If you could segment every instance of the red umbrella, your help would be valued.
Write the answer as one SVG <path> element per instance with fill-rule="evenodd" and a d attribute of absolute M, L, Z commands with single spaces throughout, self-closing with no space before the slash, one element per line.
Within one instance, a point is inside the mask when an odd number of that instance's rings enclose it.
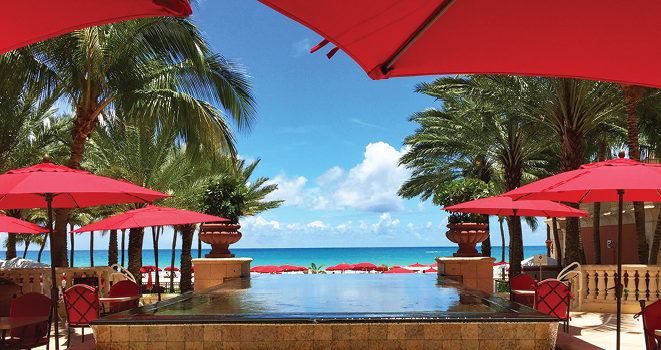
<path fill-rule="evenodd" d="M 286 265 L 281 265 L 280 267 L 284 273 L 285 272 L 300 271 L 300 267 L 291 265 L 284 264 Z"/>
<path fill-rule="evenodd" d="M 250 272 L 260 272 L 260 270 L 264 267 L 260 265 L 261 266 L 255 266 L 250 269 Z"/>
<path fill-rule="evenodd" d="M 433 268 L 429 268 L 431 269 L 424 270 L 423 273 L 436 273 L 439 271 Z"/>
<path fill-rule="evenodd" d="M 393 268 L 389 270 L 384 272 L 385 273 L 415 273 L 415 271 L 410 270 L 403 268 Z"/>
<path fill-rule="evenodd" d="M 547 200 L 537 200 L 515 201 L 510 197 L 501 195 L 492 197 L 483 198 L 442 208 L 445 210 L 456 212 L 471 213 L 476 213 L 489 215 L 508 216 L 533 216 L 556 217 L 589 217 L 589 213 L 562 204 Z"/>
<path fill-rule="evenodd" d="M 389 269 L 385 266 L 377 266 L 374 270 L 374 271 L 383 272 L 387 271 Z"/>
<path fill-rule="evenodd" d="M 280 273 L 283 271 L 279 266 L 273 265 L 269 265 L 262 267 L 259 272 L 262 273 L 269 273 L 271 274 Z"/>
<path fill-rule="evenodd" d="M 412 268 L 427 267 L 427 265 L 420 264 L 418 263 L 414 263 L 416 264 L 409 265 L 406 267 Z"/>
<path fill-rule="evenodd" d="M 154 252 L 156 264 L 158 266 L 158 248 L 159 235 L 155 232 L 154 227 L 159 226 L 180 225 L 204 222 L 229 221 L 228 219 L 187 210 L 149 205 L 146 207 L 132 210 L 119 214 L 110 217 L 82 227 L 71 232 L 83 232 L 98 231 L 116 229 L 116 230 L 143 227 L 152 227 L 152 235 L 154 247 Z M 160 287 L 157 290 L 159 302 L 161 298 Z M 156 279 L 156 284 L 160 286 L 159 276 L 157 274 Z"/>
<path fill-rule="evenodd" d="M 51 164 L 48 158 L 44 156 L 44 163 L 26 168 L 12 170 L 0 175 L 0 209 L 41 208 L 47 208 L 51 247 L 53 247 L 52 208 L 76 208 L 101 205 L 124 203 L 145 203 L 161 198 L 172 196 L 128 183 L 92 174 L 88 172 Z M 57 299 L 58 292 L 55 273 L 55 264 L 51 261 L 52 294 L 53 310 L 57 309 Z M 56 340 L 59 336 L 58 321 L 56 316 L 54 326 Z"/>
<path fill-rule="evenodd" d="M 35 234 L 49 231 L 48 229 L 32 223 L 11 217 L 0 214 L 0 232 L 19 233 L 26 233 Z"/>
<path fill-rule="evenodd" d="M 583 165 L 579 169 L 558 174 L 529 184 L 504 194 L 515 199 L 542 199 L 583 203 L 609 201 L 619 201 L 618 218 L 618 233 L 617 256 L 618 268 L 616 282 L 617 316 L 617 337 L 616 346 L 619 350 L 621 321 L 621 300 L 623 288 L 621 281 L 622 233 L 622 217 L 623 201 L 648 201 L 661 202 L 661 164 L 647 164 L 624 158 L 623 151 L 618 159 Z"/>
<path fill-rule="evenodd" d="M 344 271 L 345 270 L 349 270 L 353 269 L 355 265 L 346 263 L 341 263 L 339 264 L 334 266 L 335 270 L 340 270 Z"/>
<path fill-rule="evenodd" d="M 661 73 L 658 69 L 657 57 L 661 56 L 661 46 L 655 45 L 661 36 L 661 26 L 656 15 L 661 12 L 661 2 L 650 0 L 630 6 L 620 1 L 586 0 L 580 1 L 546 1 L 542 3 L 524 0 L 500 1 L 476 0 L 437 1 L 419 0 L 349 0 L 328 2 L 324 0 L 258 0 L 266 5 L 311 29 L 335 45 L 355 60 L 372 79 L 406 76 L 458 74 L 511 74 L 539 76 L 571 77 L 661 87 Z M 627 43 L 626 50 L 622 50 L 621 43 Z"/>
<path fill-rule="evenodd" d="M 101 1 L 79 0 L 69 0 L 65 2 L 60 2 L 49 0 L 24 0 L 22 1 L 7 1 L 2 4 L 3 14 L 0 23 L 0 33 L 4 33 L 0 39 L 0 54 L 17 48 L 79 29 L 130 19 L 160 16 L 188 17 L 192 12 L 191 8 L 186 0 L 157 1 L 151 0 L 107 0 Z"/>
<path fill-rule="evenodd" d="M 391 269 L 400 268 L 402 267 L 398 265 L 394 265 L 389 268 Z"/>
<path fill-rule="evenodd" d="M 174 267 L 168 266 L 163 269 L 165 271 L 173 271 L 177 272 L 181 270 L 177 267 Z"/>
<path fill-rule="evenodd" d="M 375 269 L 377 266 L 371 263 L 367 262 L 363 262 L 353 266 L 352 270 L 366 271 L 370 271 Z"/>

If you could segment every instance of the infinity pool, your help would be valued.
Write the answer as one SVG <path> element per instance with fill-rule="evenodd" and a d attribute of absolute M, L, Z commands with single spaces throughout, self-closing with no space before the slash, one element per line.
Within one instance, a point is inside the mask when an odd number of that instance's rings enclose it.
<path fill-rule="evenodd" d="M 110 348 L 113 343 L 143 342 L 141 350 L 177 342 L 198 342 L 232 343 L 236 346 L 249 348 L 257 343 L 273 344 L 274 348 L 282 347 L 285 342 L 308 342 L 311 347 L 320 342 L 364 342 L 365 348 L 395 342 L 421 341 L 425 343 L 472 344 L 471 349 L 487 348 L 488 341 L 498 341 L 498 349 L 508 346 L 530 348 L 554 342 L 557 329 L 557 320 L 533 309 L 451 281 L 437 280 L 437 274 L 335 274 L 331 275 L 262 275 L 232 280 L 209 290 L 184 295 L 94 321 L 98 349 Z"/>

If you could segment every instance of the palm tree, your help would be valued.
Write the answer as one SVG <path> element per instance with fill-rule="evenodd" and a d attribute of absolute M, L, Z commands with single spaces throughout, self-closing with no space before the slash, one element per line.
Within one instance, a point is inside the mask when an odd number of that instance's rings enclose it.
<path fill-rule="evenodd" d="M 71 104 L 75 117 L 71 131 L 72 145 L 67 166 L 77 169 L 81 163 L 85 145 L 96 129 L 101 119 L 107 119 L 114 113 L 124 120 L 157 127 L 170 126 L 176 129 L 180 138 L 189 144 L 188 151 L 195 155 L 201 146 L 235 153 L 233 130 L 229 127 L 227 118 L 232 118 L 240 130 L 248 130 L 255 116 L 254 101 L 251 95 L 251 88 L 241 67 L 217 54 L 213 53 L 197 28 L 186 18 L 156 17 L 126 21 L 79 30 L 31 45 L 25 49 L 12 52 L 0 61 L 0 72 L 12 71 L 8 68 L 24 67 L 31 79 L 41 78 L 40 84 Z M 65 228 L 69 210 L 59 210 L 56 219 L 56 231 L 52 249 L 55 266 L 67 266 Z"/>
<path fill-rule="evenodd" d="M 477 169 L 481 179 L 486 182 L 502 178 L 505 192 L 521 186 L 524 170 L 538 169 L 544 162 L 544 152 L 552 143 L 551 134 L 524 116 L 520 107 L 494 100 L 492 89 L 497 91 L 503 87 L 493 85 L 489 80 L 479 76 L 468 78 L 440 78 L 429 84 L 419 84 L 415 90 L 434 97 L 444 102 L 441 110 L 431 109 L 415 113 L 411 119 L 420 125 L 415 134 L 406 138 L 404 143 L 412 148 L 399 161 L 412 170 L 413 176 L 401 187 L 399 194 L 407 198 L 420 195 L 423 200 L 440 189 L 447 181 L 458 177 L 475 178 L 471 169 Z M 520 261 L 524 259 L 520 217 L 507 217 L 510 237 L 510 269 L 512 277 L 520 273 Z"/>

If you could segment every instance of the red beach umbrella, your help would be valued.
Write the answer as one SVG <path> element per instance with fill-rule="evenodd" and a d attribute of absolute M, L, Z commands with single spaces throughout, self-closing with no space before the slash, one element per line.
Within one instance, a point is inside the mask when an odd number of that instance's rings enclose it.
<path fill-rule="evenodd" d="M 589 217 L 589 213 L 562 204 L 547 200 L 537 200 L 515 201 L 510 197 L 501 195 L 492 197 L 483 198 L 454 205 L 443 208 L 445 210 L 456 212 L 485 214 L 487 215 L 510 216 L 532 216 L 555 217 Z"/>
<path fill-rule="evenodd" d="M 26 0 L 22 1 L 7 1 L 2 4 L 3 12 L 0 22 L 0 33 L 4 33 L 0 40 L 0 54 L 17 48 L 79 29 L 120 21 L 139 18 L 161 16 L 188 17 L 192 12 L 190 5 L 186 0 L 157 1 L 151 0 L 70 0 L 63 2 L 49 0 Z"/>
<path fill-rule="evenodd" d="M 255 266 L 250 269 L 250 272 L 260 272 L 260 270 L 265 266 L 258 265 L 260 266 Z"/>
<path fill-rule="evenodd" d="M 22 220 L 0 214 L 0 232 L 19 233 L 37 234 L 38 233 L 48 232 L 48 229 L 38 225 Z"/>
<path fill-rule="evenodd" d="M 327 271 L 334 271 L 336 270 L 335 266 L 330 266 L 325 269 Z"/>
<path fill-rule="evenodd" d="M 304 271 L 302 272 L 309 271 L 309 269 L 303 266 L 299 266 L 298 269 L 299 267 L 299 271 Z"/>
<path fill-rule="evenodd" d="M 363 262 L 353 266 L 352 270 L 365 271 L 369 271 L 374 270 L 377 266 L 371 263 L 367 262 Z"/>
<path fill-rule="evenodd" d="M 400 268 L 402 267 L 398 265 L 394 265 L 389 268 L 392 269 Z"/>
<path fill-rule="evenodd" d="M 569 77 L 661 87 L 661 72 L 657 69 L 661 46 L 656 44 L 661 36 L 661 24 L 656 18 L 661 11 L 661 2 L 650 0 L 637 2 L 635 7 L 619 1 L 588 0 L 578 1 L 565 0 L 540 2 L 520 0 L 502 2 L 485 0 L 363 0 L 359 1 L 343 0 L 328 2 L 324 0 L 258 0 L 273 9 L 313 30 L 353 58 L 372 79 L 409 76 L 459 74 L 511 74 L 537 76 Z M 623 42 L 627 43 L 627 50 L 620 50 Z M 613 22 L 625 25 L 613 26 Z"/>
<path fill-rule="evenodd" d="M 226 221 L 230 221 L 228 219 L 187 210 L 149 205 L 145 207 L 128 211 L 93 223 L 82 227 L 71 232 L 85 232 L 117 229 L 115 230 L 145 227 L 152 227 L 152 235 L 154 247 L 154 253 L 156 265 L 158 266 L 158 246 L 159 236 L 153 227 L 160 226 L 181 225 L 205 222 Z M 156 276 L 156 284 L 160 287 L 160 283 L 158 273 Z M 160 288 L 157 289 L 159 302 L 161 298 Z"/>
<path fill-rule="evenodd" d="M 353 269 L 355 265 L 346 263 L 341 263 L 339 264 L 334 266 L 334 269 L 337 270 L 343 270 L 341 271 L 347 270 L 351 270 Z"/>
<path fill-rule="evenodd" d="M 177 272 L 181 270 L 177 267 L 174 267 L 168 266 L 163 269 L 165 271 L 173 271 Z"/>
<path fill-rule="evenodd" d="M 284 264 L 286 265 L 281 265 L 280 267 L 282 270 L 282 272 L 288 272 L 297 271 L 301 271 L 300 268 L 301 267 L 290 265 Z"/>
<path fill-rule="evenodd" d="M 267 273 L 271 274 L 280 273 L 284 270 L 278 266 L 274 265 L 269 265 L 265 266 L 258 272 L 263 273 Z"/>
<path fill-rule="evenodd" d="M 661 202 L 661 164 L 647 164 L 624 158 L 623 152 L 620 153 L 620 158 L 591 164 L 582 165 L 579 169 L 562 173 L 540 180 L 503 194 L 517 200 L 528 200 L 541 199 L 582 203 L 612 201 L 619 201 L 618 217 L 617 272 L 615 295 L 617 300 L 617 339 L 616 346 L 619 350 L 621 321 L 621 302 L 623 287 L 621 282 L 622 248 L 622 217 L 623 201 L 646 201 Z"/>
<path fill-rule="evenodd" d="M 418 263 L 414 263 L 416 264 L 409 265 L 406 267 L 413 268 L 427 267 L 427 265 L 420 264 Z"/>
<path fill-rule="evenodd" d="M 385 273 L 415 273 L 415 271 L 410 270 L 403 268 L 393 268 L 389 270 L 384 272 Z"/>
<path fill-rule="evenodd" d="M 421 272 L 425 273 L 436 273 L 439 271 L 433 268 L 431 268 L 423 271 Z"/>
<path fill-rule="evenodd" d="M 76 170 L 50 163 L 48 158 L 44 156 L 44 163 L 25 168 L 8 171 L 0 176 L 0 209 L 41 208 L 47 208 L 51 247 L 53 247 L 52 208 L 76 208 L 92 206 L 125 203 L 148 203 L 154 200 L 172 196 L 132 184 L 93 174 L 86 171 Z M 51 260 L 52 296 L 53 310 L 57 309 L 58 290 L 56 280 L 55 265 Z M 56 316 L 54 327 L 56 340 L 59 336 L 58 320 Z"/>
<path fill-rule="evenodd" d="M 374 270 L 374 271 L 383 272 L 384 272 L 388 270 L 387 267 L 383 266 L 377 266 Z"/>

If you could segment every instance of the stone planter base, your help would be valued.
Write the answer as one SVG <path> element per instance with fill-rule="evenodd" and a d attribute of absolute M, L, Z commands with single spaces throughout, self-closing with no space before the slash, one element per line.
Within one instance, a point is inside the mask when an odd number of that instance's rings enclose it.
<path fill-rule="evenodd" d="M 198 291 L 210 288 L 222 284 L 226 278 L 246 277 L 250 276 L 250 264 L 253 258 L 201 258 L 191 260 L 195 266 L 195 277 L 194 290 Z"/>
<path fill-rule="evenodd" d="M 494 293 L 493 270 L 493 264 L 496 259 L 489 257 L 438 257 L 434 259 L 438 262 L 438 277 L 457 281 L 466 285 L 472 288 L 478 289 L 490 293 Z"/>

